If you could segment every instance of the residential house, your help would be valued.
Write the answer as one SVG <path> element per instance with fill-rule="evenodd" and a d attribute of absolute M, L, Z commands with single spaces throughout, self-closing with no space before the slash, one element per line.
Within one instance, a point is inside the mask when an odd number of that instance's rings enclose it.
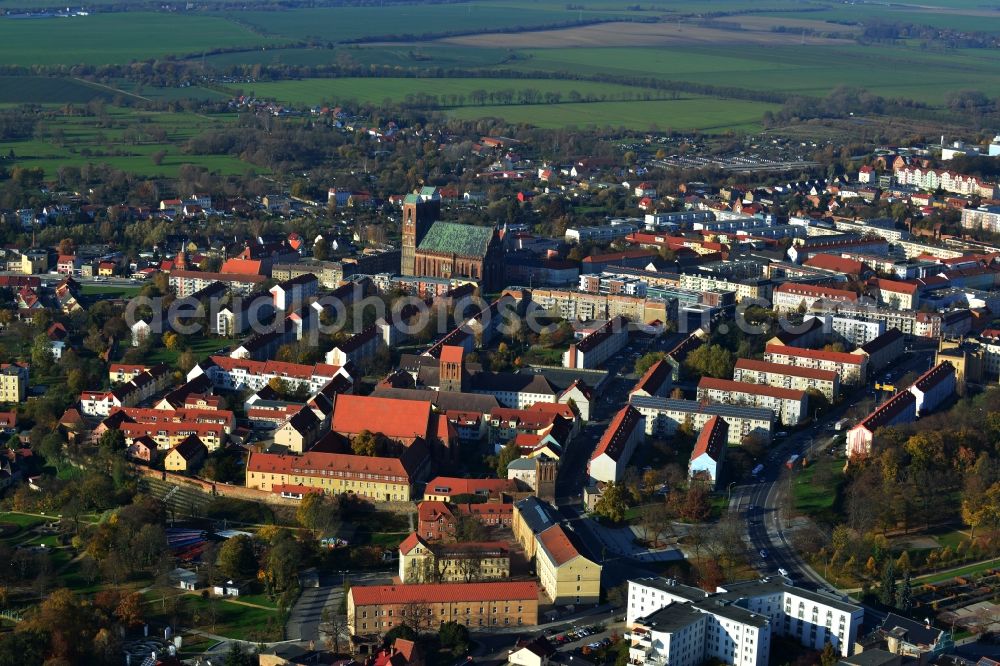
<path fill-rule="evenodd" d="M 710 487 L 716 487 L 721 477 L 726 451 L 728 447 L 728 425 L 725 420 L 718 416 L 713 416 L 706 424 L 699 434 L 689 460 L 688 476 L 693 479 L 705 480 Z"/>
<path fill-rule="evenodd" d="M 169 451 L 166 455 L 164 461 L 164 467 L 167 471 L 176 472 L 192 472 L 199 468 L 207 455 L 208 450 L 197 435 L 191 434 Z"/>

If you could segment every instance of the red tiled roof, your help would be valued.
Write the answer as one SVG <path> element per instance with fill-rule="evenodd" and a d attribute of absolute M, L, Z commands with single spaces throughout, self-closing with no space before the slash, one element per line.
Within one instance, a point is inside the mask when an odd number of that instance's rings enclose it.
<path fill-rule="evenodd" d="M 388 437 L 402 439 L 428 436 L 431 414 L 431 401 L 421 401 L 342 394 L 337 396 L 330 430 L 343 434 L 348 433 L 353 434 L 366 430 L 382 433 Z"/>
<path fill-rule="evenodd" d="M 314 376 L 321 377 L 334 377 L 341 370 L 340 366 L 318 363 L 314 365 L 308 365 L 274 361 L 257 361 L 249 359 L 235 359 L 228 356 L 211 356 L 210 360 L 222 369 L 230 372 L 238 368 L 242 368 L 249 374 L 270 374 L 301 379 L 309 379 Z"/>
<path fill-rule="evenodd" d="M 247 471 L 280 474 L 314 475 L 323 472 L 339 471 L 380 475 L 395 477 L 398 482 L 410 479 L 410 472 L 407 470 L 403 459 L 345 454 L 314 452 L 308 452 L 300 456 L 296 456 L 264 453 L 252 453 L 247 462 Z"/>
<path fill-rule="evenodd" d="M 804 391 L 772 386 L 768 385 L 734 381 L 709 377 L 704 377 L 699 381 L 698 389 L 716 390 L 732 393 L 745 393 L 755 395 L 761 395 L 779 399 L 792 400 L 801 400 L 805 395 Z"/>
<path fill-rule="evenodd" d="M 918 285 L 913 283 L 889 280 L 885 279 L 878 279 L 876 283 L 879 289 L 898 293 L 902 293 L 912 295 L 916 293 L 918 289 Z"/>
<path fill-rule="evenodd" d="M 618 460 L 625 444 L 635 428 L 641 423 L 642 417 L 640 413 L 629 404 L 615 415 L 599 441 L 591 459 L 592 461 L 605 454 L 614 460 Z"/>
<path fill-rule="evenodd" d="M 412 532 L 403 540 L 399 546 L 399 552 L 404 555 L 408 554 L 418 545 L 426 545 L 416 532 Z"/>
<path fill-rule="evenodd" d="M 914 406 L 916 399 L 910 391 L 901 391 L 879 406 L 860 422 L 856 427 L 863 427 L 870 432 L 874 432 L 878 428 L 890 422 L 899 414 L 908 408 Z"/>
<path fill-rule="evenodd" d="M 691 455 L 691 461 L 703 454 L 708 454 L 713 460 L 718 461 L 721 457 L 723 448 L 728 445 L 728 423 L 717 415 L 711 417 L 705 424 L 696 441 L 694 449 Z"/>
<path fill-rule="evenodd" d="M 220 273 L 246 275 L 263 275 L 262 266 L 263 262 L 259 260 L 254 260 L 235 258 L 230 258 L 223 263 L 219 271 Z"/>
<path fill-rule="evenodd" d="M 802 264 L 809 267 L 835 271 L 851 275 L 858 275 L 864 268 L 864 264 L 859 261 L 825 253 L 812 256 Z"/>
<path fill-rule="evenodd" d="M 556 566 L 560 566 L 579 556 L 579 552 L 570 539 L 564 528 L 560 525 L 556 524 L 543 531 L 538 536 L 540 544 L 550 556 Z"/>
<path fill-rule="evenodd" d="M 443 345 L 441 349 L 441 354 L 439 358 L 440 361 L 454 363 L 461 363 L 464 355 L 464 348 L 454 345 Z"/>
<path fill-rule="evenodd" d="M 784 283 L 774 289 L 774 293 L 784 293 L 796 295 L 811 296 L 836 300 L 853 302 L 857 301 L 857 294 L 853 293 L 855 292 L 816 285 L 810 285 L 790 282 Z"/>
<path fill-rule="evenodd" d="M 454 514 L 447 503 L 439 500 L 429 500 L 418 503 L 418 517 L 419 521 L 436 521 L 442 518 L 449 519 L 454 519 Z"/>
<path fill-rule="evenodd" d="M 926 392 L 946 379 L 950 375 L 954 376 L 954 368 L 951 363 L 947 361 L 939 363 L 924 373 L 911 385 L 921 391 Z"/>
<path fill-rule="evenodd" d="M 516 489 L 515 481 L 508 479 L 472 479 L 457 477 L 451 477 L 437 476 L 427 483 L 425 489 L 425 494 L 436 495 L 445 495 L 451 497 L 458 495 L 470 495 L 487 492 L 493 494 L 512 491 Z"/>
<path fill-rule="evenodd" d="M 666 380 L 670 377 L 672 371 L 670 366 L 666 361 L 661 359 L 650 366 L 630 392 L 633 393 L 640 390 L 644 390 L 651 395 L 655 394 Z"/>
<path fill-rule="evenodd" d="M 507 582 L 468 583 L 449 583 L 429 584 L 352 586 L 349 593 L 355 606 L 386 606 L 410 603 L 475 602 L 537 600 L 538 594 L 536 582 Z"/>
<path fill-rule="evenodd" d="M 752 359 L 741 358 L 736 360 L 735 369 L 801 377 L 823 381 L 834 381 L 838 374 L 834 371 L 807 368 L 791 365 L 770 362 Z"/>
<path fill-rule="evenodd" d="M 807 349 L 803 348 L 773 344 L 767 344 L 765 348 L 765 352 L 813 359 L 830 361 L 843 364 L 857 365 L 861 365 L 864 359 L 863 355 L 840 352 Z"/>

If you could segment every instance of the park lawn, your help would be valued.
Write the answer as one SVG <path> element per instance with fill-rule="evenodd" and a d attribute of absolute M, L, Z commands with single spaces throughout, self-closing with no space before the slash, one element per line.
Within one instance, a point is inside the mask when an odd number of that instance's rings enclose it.
<path fill-rule="evenodd" d="M 795 472 L 792 482 L 795 510 L 822 522 L 835 523 L 837 516 L 835 508 L 843 479 L 843 461 L 835 458 L 824 457 L 815 459 L 808 467 Z M 829 482 L 822 484 L 815 481 L 817 473 L 824 466 L 823 472 L 829 474 Z"/>
<path fill-rule="evenodd" d="M 918 576 L 913 579 L 913 583 L 937 583 L 949 580 L 953 578 L 971 576 L 985 572 L 1000 567 L 1000 558 L 993 559 L 984 561 L 949 571 L 921 576 Z"/>
<path fill-rule="evenodd" d="M 530 365 L 538 365 L 561 366 L 563 354 L 566 349 L 546 348 L 538 346 L 533 346 L 522 355 L 523 362 Z"/>
<path fill-rule="evenodd" d="M 186 595 L 185 602 L 191 612 L 202 615 L 201 621 L 194 626 L 203 631 L 239 640 L 256 641 L 274 641 L 283 639 L 283 628 L 273 626 L 281 617 L 277 610 L 269 610 L 243 605 L 224 599 L 208 599 L 193 595 Z M 207 615 L 211 603 L 216 603 L 216 620 L 213 627 Z M 269 622 L 273 625 L 269 628 Z"/>
<path fill-rule="evenodd" d="M 239 597 L 240 601 L 266 607 L 272 609 L 277 610 L 277 604 L 264 593 L 258 594 L 244 594 Z"/>
<path fill-rule="evenodd" d="M 179 356 L 186 348 L 190 348 L 196 359 L 200 360 L 212 354 L 217 350 L 231 343 L 229 339 L 217 337 L 205 337 L 201 338 L 186 338 L 177 349 L 170 350 L 165 347 L 160 346 L 152 350 L 147 358 L 148 363 L 163 363 L 169 365 L 175 364 Z"/>
<path fill-rule="evenodd" d="M 954 551 L 960 543 L 968 543 L 969 539 L 968 533 L 959 530 L 955 530 L 944 533 L 931 535 L 938 543 L 941 548 L 950 547 Z"/>
<path fill-rule="evenodd" d="M 559 93 L 565 101 L 574 92 L 585 97 L 620 99 L 648 93 L 655 98 L 667 97 L 668 92 L 600 82 L 550 79 L 466 78 L 313 78 L 271 82 L 260 82 L 249 84 L 249 92 L 258 97 L 275 99 L 281 102 L 300 106 L 317 104 L 324 101 L 335 103 L 352 100 L 364 103 L 380 103 L 387 99 L 397 103 L 405 101 L 409 95 L 434 94 L 442 107 L 473 105 L 472 95 L 474 91 L 520 91 L 531 89 L 547 93 Z M 464 101 L 453 100 L 454 96 L 464 96 Z"/>
<path fill-rule="evenodd" d="M 0 523 L 10 523 L 19 526 L 22 531 L 53 520 L 53 518 L 42 516 L 31 515 L 17 512 L 2 512 L 0 515 Z"/>
<path fill-rule="evenodd" d="M 406 538 L 407 534 L 400 532 L 371 532 L 369 542 L 372 545 L 381 546 L 388 549 L 396 549 L 402 541 Z"/>
<path fill-rule="evenodd" d="M 83 284 L 80 291 L 82 297 L 93 297 L 97 300 L 116 298 L 128 298 L 136 296 L 141 289 L 141 286 L 111 285 L 91 284 Z"/>
<path fill-rule="evenodd" d="M 549 105 L 523 105 L 468 107 L 449 110 L 449 115 L 464 120 L 471 120 L 487 117 L 498 117 L 509 123 L 523 123 L 545 129 L 580 127 L 622 127 L 635 130 L 696 130 L 707 133 L 721 133 L 732 130 L 759 131 L 761 118 L 765 112 L 778 110 L 776 105 L 760 102 L 692 96 L 685 96 L 678 99 L 665 100 L 580 103 L 565 103 Z"/>
<path fill-rule="evenodd" d="M 277 41 L 224 17 L 166 12 L 113 12 L 109 13 L 92 13 L 85 17 L 21 20 L 0 17 L 0 41 L 5 47 L 0 54 L 0 64 L 24 66 L 66 64 L 71 65 L 120 63 L 157 58 L 170 54 L 181 55 L 228 47 L 249 47 L 265 45 Z"/>

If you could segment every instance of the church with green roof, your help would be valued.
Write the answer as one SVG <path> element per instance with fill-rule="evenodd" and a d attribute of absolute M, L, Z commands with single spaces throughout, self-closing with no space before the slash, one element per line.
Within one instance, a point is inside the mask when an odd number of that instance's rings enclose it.
<path fill-rule="evenodd" d="M 484 291 L 495 291 L 504 285 L 504 250 L 502 233 L 496 228 L 435 220 L 441 210 L 434 188 L 423 188 L 430 191 L 409 195 L 404 203 L 404 214 L 402 240 L 402 271 L 404 275 L 444 278 L 465 278 L 477 281 Z"/>

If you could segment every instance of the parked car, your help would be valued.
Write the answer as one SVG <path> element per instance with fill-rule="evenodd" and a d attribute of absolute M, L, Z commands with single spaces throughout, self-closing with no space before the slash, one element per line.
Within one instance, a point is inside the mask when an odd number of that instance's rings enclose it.
<path fill-rule="evenodd" d="M 766 559 L 768 556 L 768 551 L 765 549 L 760 549 L 759 554 L 762 559 Z"/>

